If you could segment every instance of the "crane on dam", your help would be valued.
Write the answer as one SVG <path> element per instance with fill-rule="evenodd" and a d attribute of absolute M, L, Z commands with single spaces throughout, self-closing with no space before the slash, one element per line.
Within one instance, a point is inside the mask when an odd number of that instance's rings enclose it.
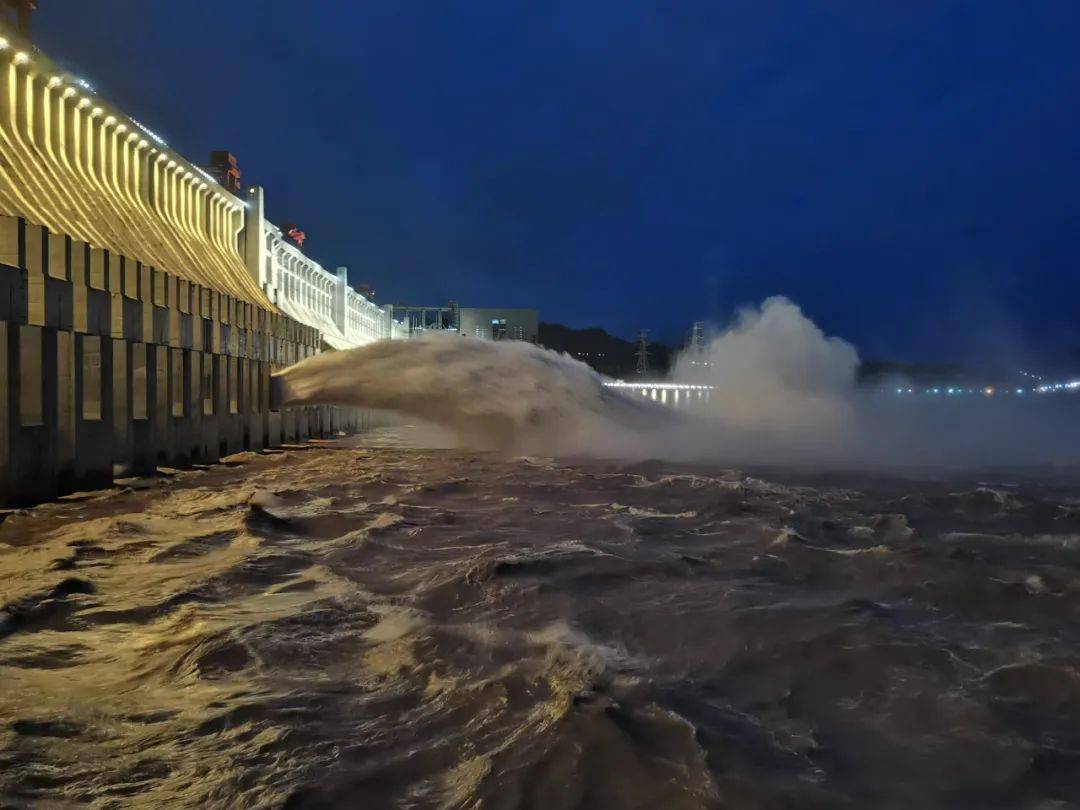
<path fill-rule="evenodd" d="M 37 8 L 37 0 L 2 0 L 2 6 L 7 9 L 14 11 L 16 22 L 16 29 L 23 37 L 29 37 L 30 31 L 32 14 Z"/>

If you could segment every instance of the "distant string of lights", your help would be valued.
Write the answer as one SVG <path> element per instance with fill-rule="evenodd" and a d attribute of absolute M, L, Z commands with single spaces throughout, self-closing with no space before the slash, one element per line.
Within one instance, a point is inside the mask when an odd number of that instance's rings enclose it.
<path fill-rule="evenodd" d="M 1080 392 L 1080 379 L 1054 383 L 1046 383 L 1033 387 L 1004 387 L 992 386 L 978 387 L 942 386 L 922 388 L 918 387 L 899 387 L 894 390 L 897 395 L 926 395 L 952 397 L 966 395 L 976 395 L 990 397 L 1000 395 L 1023 395 L 1031 393 L 1042 394 L 1061 392 Z M 717 386 L 698 384 L 684 384 L 642 381 L 638 382 L 619 380 L 608 380 L 603 385 L 613 388 L 670 390 L 714 390 Z"/>
<path fill-rule="evenodd" d="M 1013 388 L 1008 386 L 964 387 L 957 386 L 920 388 L 910 387 L 899 387 L 894 390 L 897 395 L 904 395 L 913 394 L 955 396 L 972 394 L 985 396 L 1006 395 L 1022 395 L 1030 393 L 1043 394 L 1070 391 L 1080 391 L 1080 379 L 1054 383 L 1045 383 L 1032 387 L 1017 387 Z M 1043 379 L 1035 375 L 1025 374 L 1034 379 Z"/>

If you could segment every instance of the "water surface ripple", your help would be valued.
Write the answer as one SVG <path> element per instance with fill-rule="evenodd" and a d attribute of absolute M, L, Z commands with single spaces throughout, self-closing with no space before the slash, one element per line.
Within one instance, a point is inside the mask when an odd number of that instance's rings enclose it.
<path fill-rule="evenodd" d="M 79 803 L 205 807 L 597 808 L 1072 807 L 1080 792 L 1080 488 L 1045 483 L 794 477 L 662 463 L 572 462 L 403 447 L 382 433 L 359 441 L 247 457 L 242 464 L 194 470 L 7 515 L 0 528 L 0 799 L 13 805 Z"/>

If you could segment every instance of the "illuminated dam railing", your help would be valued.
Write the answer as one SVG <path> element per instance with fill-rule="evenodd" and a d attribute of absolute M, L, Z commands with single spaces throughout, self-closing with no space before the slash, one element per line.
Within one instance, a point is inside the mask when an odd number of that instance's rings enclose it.
<path fill-rule="evenodd" d="M 263 222 L 261 242 L 255 245 L 248 244 L 245 228 L 245 253 L 248 264 L 257 274 L 260 287 L 275 306 L 295 319 L 318 329 L 327 344 L 336 349 L 354 348 L 379 340 L 404 336 L 403 325 L 393 322 L 390 308 L 380 307 L 349 286 L 346 267 L 338 267 L 332 274 L 283 237 L 281 230 L 262 217 L 262 188 L 253 187 L 248 190 L 248 203 L 253 215 Z"/>
<path fill-rule="evenodd" d="M 330 273 L 283 238 L 280 230 L 265 220 L 262 188 L 249 187 L 244 200 L 222 186 L 207 172 L 170 148 L 162 137 L 97 94 L 88 83 L 66 72 L 0 21 L 0 214 L 22 218 L 58 237 L 62 235 L 257 306 L 278 311 L 321 332 L 325 343 L 334 348 L 350 348 L 397 335 L 390 314 L 348 286 L 345 267 Z M 96 258 L 90 271 L 98 277 L 106 270 Z"/>
<path fill-rule="evenodd" d="M 0 153 L 4 157 L 0 181 L 0 214 L 20 217 L 53 233 L 84 242 L 99 250 L 126 256 L 159 270 L 256 305 L 269 304 L 238 252 L 238 240 L 245 221 L 245 203 L 219 185 L 199 168 L 168 148 L 156 135 L 108 103 L 0 23 Z M 104 268 L 96 263 L 91 272 L 100 273 Z"/>
<path fill-rule="evenodd" d="M 607 387 L 620 389 L 628 393 L 638 393 L 660 403 L 674 407 L 682 407 L 689 406 L 696 402 L 710 401 L 714 386 L 701 384 L 688 384 L 664 382 L 629 382 L 621 380 L 614 380 L 603 383 Z"/>

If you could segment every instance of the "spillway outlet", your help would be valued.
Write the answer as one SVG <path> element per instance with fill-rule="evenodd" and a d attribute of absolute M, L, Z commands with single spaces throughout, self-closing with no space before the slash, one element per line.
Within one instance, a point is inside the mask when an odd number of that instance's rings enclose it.
<path fill-rule="evenodd" d="M 283 378 L 275 375 L 271 375 L 269 385 L 269 408 L 272 410 L 280 410 L 285 400 L 285 384 Z"/>

